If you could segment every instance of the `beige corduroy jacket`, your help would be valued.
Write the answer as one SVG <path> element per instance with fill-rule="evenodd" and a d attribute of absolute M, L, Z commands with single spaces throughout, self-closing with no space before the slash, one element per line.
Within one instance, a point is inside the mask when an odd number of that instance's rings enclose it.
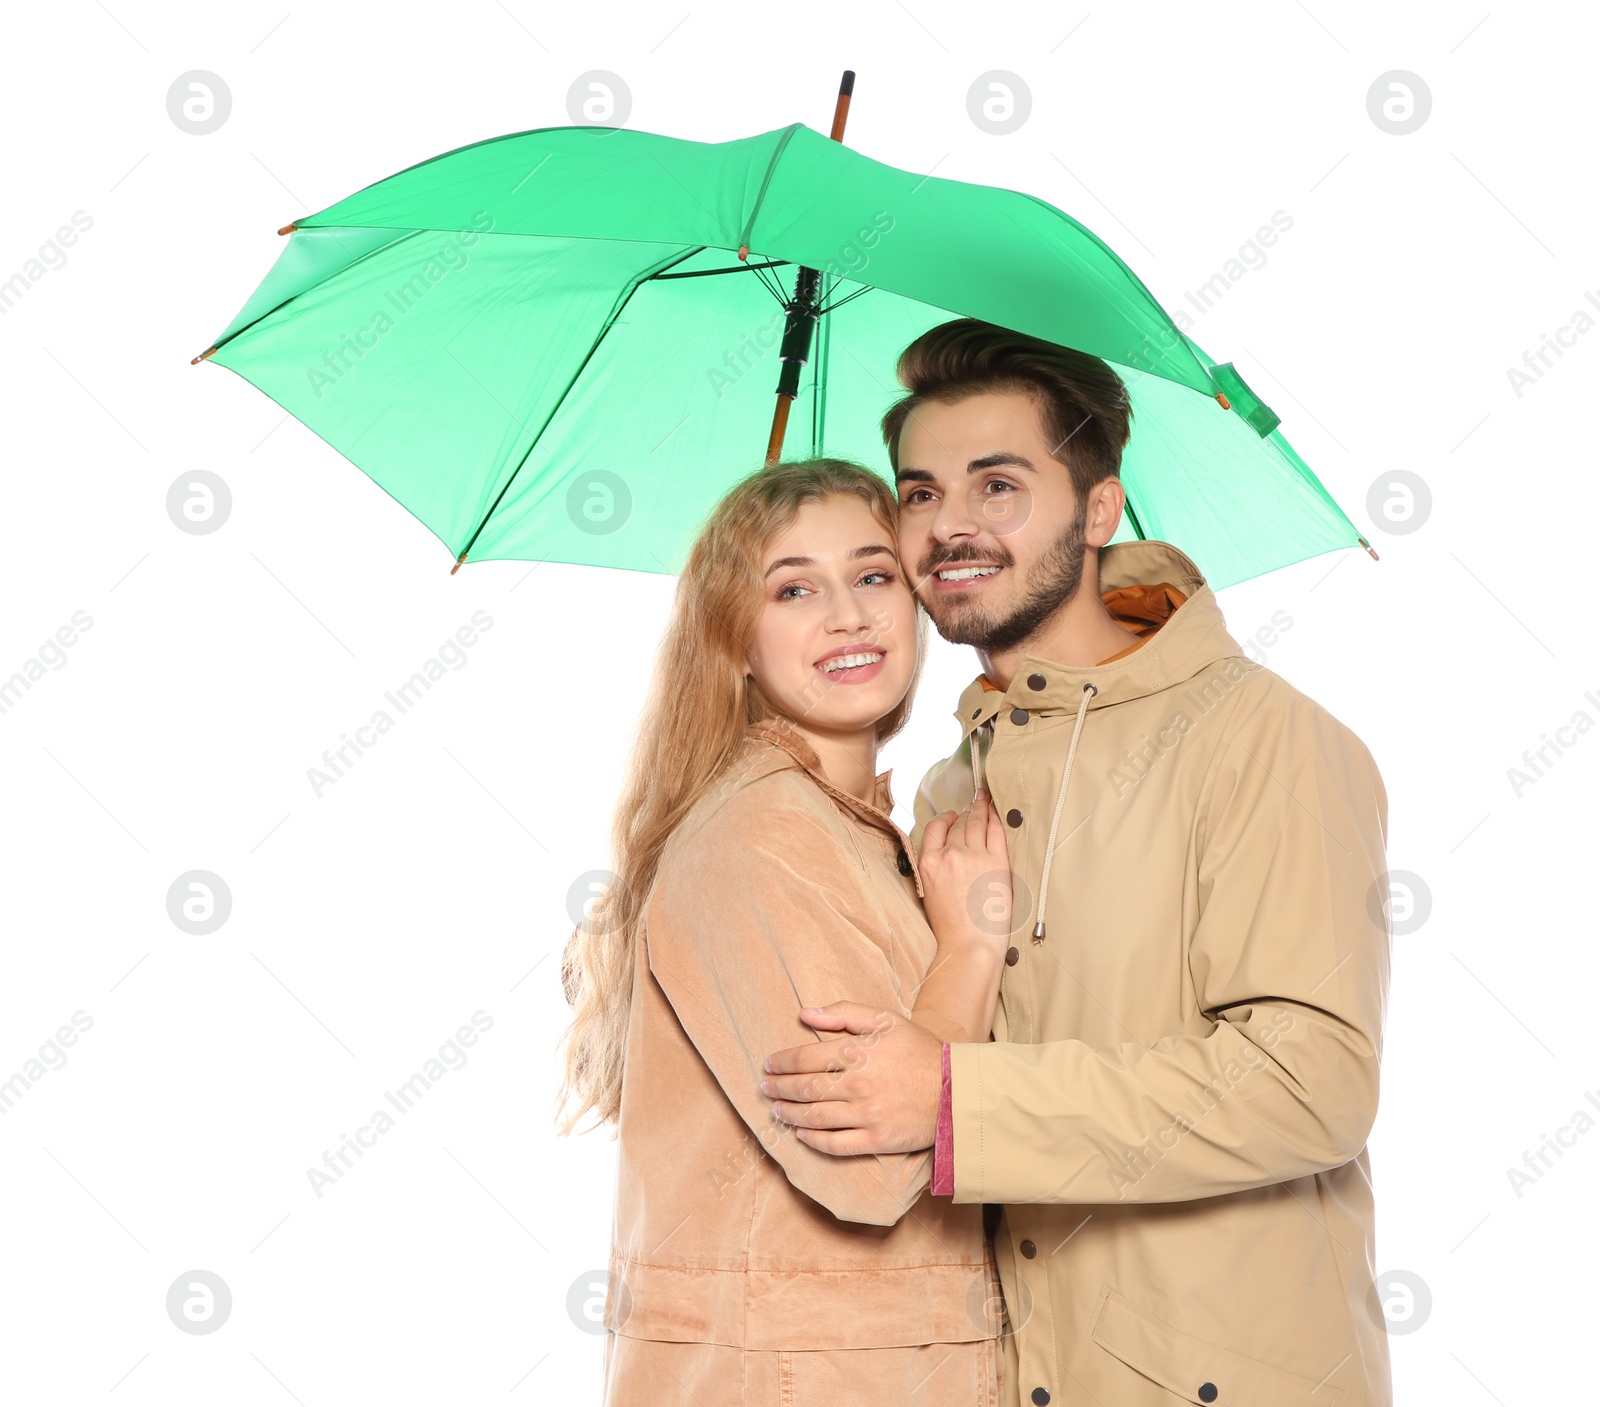
<path fill-rule="evenodd" d="M 790 728 L 771 722 L 752 726 L 733 767 L 698 801 L 669 840 L 645 909 L 644 936 L 637 949 L 620 1116 L 618 1179 L 606 1309 L 608 1405 L 753 1403 L 758 1407 L 845 1407 L 856 1402 L 933 1407 L 992 1407 L 998 1392 L 999 1284 L 979 1205 L 954 1205 L 929 1193 L 930 1150 L 895 1156 L 832 1157 L 798 1142 L 758 1087 L 767 1053 L 823 1036 L 799 1021 L 798 1009 L 849 998 L 908 1014 L 937 946 L 920 904 L 921 886 L 908 840 L 891 819 L 890 773 L 880 774 L 871 806 L 829 784 L 812 749 Z"/>

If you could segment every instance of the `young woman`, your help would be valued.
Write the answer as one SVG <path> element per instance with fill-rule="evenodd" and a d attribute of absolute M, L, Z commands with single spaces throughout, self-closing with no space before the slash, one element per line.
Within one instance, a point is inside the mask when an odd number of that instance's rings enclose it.
<path fill-rule="evenodd" d="M 994 906 L 994 875 L 1008 873 L 1003 827 L 985 796 L 928 824 L 919 858 L 891 819 L 890 773 L 876 773 L 877 747 L 906 721 L 927 631 L 895 553 L 897 500 L 883 479 L 849 462 L 824 459 L 770 466 L 736 485 L 712 513 L 684 569 L 612 837 L 616 880 L 568 945 L 562 977 L 576 1014 L 566 1039 L 565 1134 L 588 1110 L 618 1125 L 619 1173 L 605 1310 L 607 1407 L 887 1407 L 991 1407 L 1000 1393 L 999 1292 L 980 1207 L 929 1196 L 931 1150 L 892 1156 L 831 1157 L 804 1143 L 805 1131 L 776 1121 L 759 1086 L 768 1052 L 824 1035 L 799 1021 L 798 1010 L 846 997 L 871 1002 L 957 1042 L 988 1038 L 1010 923 Z"/>

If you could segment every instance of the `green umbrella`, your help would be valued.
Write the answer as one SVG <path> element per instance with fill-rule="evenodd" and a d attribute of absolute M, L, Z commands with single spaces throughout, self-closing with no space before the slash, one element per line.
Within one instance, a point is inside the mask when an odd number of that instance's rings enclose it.
<path fill-rule="evenodd" d="M 550 127 L 481 141 L 409 167 L 285 228 L 291 239 L 254 294 L 203 356 L 239 373 L 355 464 L 442 540 L 457 560 L 531 559 L 676 573 L 703 516 L 727 487 L 774 455 L 786 429 L 789 455 L 837 455 L 887 469 L 877 421 L 896 395 L 895 357 L 916 334 L 953 317 L 975 317 L 1096 355 L 1125 369 L 1135 414 L 1122 469 L 1129 504 L 1118 537 L 1156 537 L 1183 547 L 1218 588 L 1364 539 L 1277 428 L 1278 420 L 1228 364 L 1215 365 L 1108 246 L 1068 214 L 1024 193 L 919 175 L 876 162 L 799 123 L 738 141 L 703 143 L 622 128 Z M 849 76 L 834 124 L 841 133 Z"/>

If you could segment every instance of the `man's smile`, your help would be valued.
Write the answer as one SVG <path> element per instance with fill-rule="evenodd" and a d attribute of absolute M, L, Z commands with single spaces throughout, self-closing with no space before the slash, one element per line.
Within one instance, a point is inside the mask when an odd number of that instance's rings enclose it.
<path fill-rule="evenodd" d="M 980 589 L 984 583 L 1004 569 L 1000 563 L 960 561 L 951 562 L 935 567 L 929 575 L 937 595 L 968 594 Z"/>

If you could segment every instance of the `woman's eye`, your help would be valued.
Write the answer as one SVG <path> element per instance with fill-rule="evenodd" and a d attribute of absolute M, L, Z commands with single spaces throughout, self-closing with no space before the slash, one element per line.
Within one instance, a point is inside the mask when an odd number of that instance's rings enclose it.
<path fill-rule="evenodd" d="M 798 583 L 790 583 L 779 589 L 776 595 L 776 599 L 799 599 L 790 592 L 805 593 L 810 589 Z"/>
<path fill-rule="evenodd" d="M 864 575 L 860 584 L 877 584 L 877 582 L 887 583 L 896 580 L 896 575 L 893 571 L 886 569 L 878 569 Z"/>

